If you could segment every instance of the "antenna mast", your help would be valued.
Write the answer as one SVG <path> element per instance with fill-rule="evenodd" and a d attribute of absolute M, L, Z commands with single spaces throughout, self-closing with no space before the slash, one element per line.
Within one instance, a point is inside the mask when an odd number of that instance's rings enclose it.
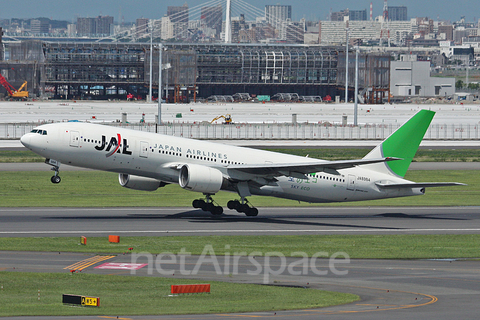
<path fill-rule="evenodd" d="M 370 21 L 373 21 L 373 2 L 371 2 L 370 5 Z"/>
<path fill-rule="evenodd" d="M 384 0 L 383 17 L 382 25 L 381 27 L 380 42 L 380 46 L 384 45 L 383 44 L 383 40 L 385 36 L 387 37 L 388 47 L 390 47 L 390 37 L 389 20 L 388 7 L 387 0 Z"/>

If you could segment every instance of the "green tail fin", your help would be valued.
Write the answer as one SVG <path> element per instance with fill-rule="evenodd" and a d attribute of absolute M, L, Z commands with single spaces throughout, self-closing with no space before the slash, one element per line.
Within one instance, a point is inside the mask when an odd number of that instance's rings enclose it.
<path fill-rule="evenodd" d="M 379 157 L 392 157 L 401 158 L 401 160 L 385 162 L 384 166 L 392 173 L 403 178 L 407 171 L 430 124 L 433 118 L 435 112 L 427 110 L 421 110 L 392 134 L 378 146 L 367 155 L 364 159 Z"/>

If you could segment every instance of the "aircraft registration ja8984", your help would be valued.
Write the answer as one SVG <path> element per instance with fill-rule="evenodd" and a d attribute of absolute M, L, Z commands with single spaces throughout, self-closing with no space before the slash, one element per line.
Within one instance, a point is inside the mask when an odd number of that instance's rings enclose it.
<path fill-rule="evenodd" d="M 417 183 L 403 179 L 434 115 L 433 111 L 421 110 L 362 159 L 341 161 L 329 161 L 202 141 L 89 123 L 67 122 L 41 125 L 21 137 L 21 143 L 30 150 L 46 158 L 46 163 L 52 166 L 56 174 L 50 179 L 54 183 L 60 183 L 59 169 L 61 163 L 75 166 L 119 173 L 120 186 L 138 190 L 152 191 L 171 183 L 177 183 L 184 189 L 203 194 L 202 199 L 193 200 L 193 207 L 219 215 L 223 213 L 223 207 L 215 204 L 212 197 L 221 190 L 238 193 L 238 198 L 227 202 L 227 207 L 250 216 L 258 216 L 258 210 L 249 203 L 247 198 L 252 195 L 270 196 L 314 203 L 357 201 L 423 195 L 426 187 L 454 186 L 463 184 L 450 182 L 440 183 Z"/>

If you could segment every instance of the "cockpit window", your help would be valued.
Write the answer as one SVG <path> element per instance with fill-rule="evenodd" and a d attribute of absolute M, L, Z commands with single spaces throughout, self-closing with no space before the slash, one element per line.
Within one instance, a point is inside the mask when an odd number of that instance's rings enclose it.
<path fill-rule="evenodd" d="M 30 132 L 33 133 L 37 133 L 41 135 L 47 135 L 47 131 L 45 130 L 34 129 Z"/>

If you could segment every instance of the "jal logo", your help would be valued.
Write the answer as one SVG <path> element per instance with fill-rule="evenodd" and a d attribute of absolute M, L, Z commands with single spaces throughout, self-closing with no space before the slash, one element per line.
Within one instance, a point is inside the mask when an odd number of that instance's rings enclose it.
<path fill-rule="evenodd" d="M 105 157 L 109 157 L 116 153 L 127 154 L 125 155 L 130 155 L 133 153 L 127 148 L 129 147 L 127 141 L 127 139 L 122 139 L 121 135 L 119 134 L 118 133 L 116 137 L 111 137 L 107 145 L 107 137 L 103 135 L 102 136 L 101 144 L 96 146 L 95 147 L 96 150 L 100 151 L 104 151 L 108 152 Z"/>

